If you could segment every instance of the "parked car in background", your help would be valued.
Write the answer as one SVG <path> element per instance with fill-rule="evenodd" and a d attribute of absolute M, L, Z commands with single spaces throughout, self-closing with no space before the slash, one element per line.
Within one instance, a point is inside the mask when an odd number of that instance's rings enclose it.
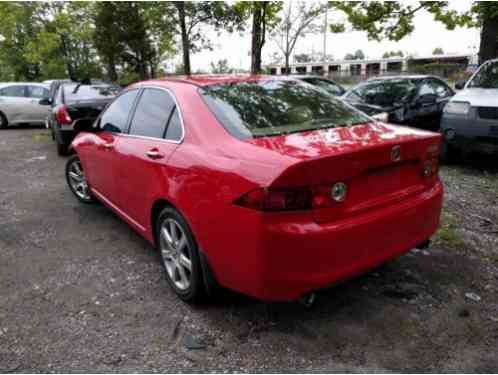
<path fill-rule="evenodd" d="M 51 85 L 51 92 L 52 96 L 39 100 L 41 104 L 52 107 L 47 119 L 47 127 L 51 130 L 52 136 L 56 143 L 58 155 L 63 155 L 67 154 L 68 148 L 77 133 L 92 125 L 93 122 L 104 108 L 119 92 L 121 88 L 117 85 L 101 83 L 87 84 L 78 83 L 70 81 L 54 81 Z"/>
<path fill-rule="evenodd" d="M 426 242 L 438 227 L 443 189 L 438 174 L 439 134 L 377 122 L 320 89 L 292 78 L 269 76 L 238 76 L 228 75 L 156 80 L 135 84 L 123 91 L 103 112 L 90 132 L 81 132 L 72 143 L 74 153 L 66 163 L 66 179 L 71 190 L 81 202 L 102 201 L 159 250 L 168 283 L 182 300 L 195 301 L 217 284 L 264 300 L 289 301 L 363 272 Z"/>
<path fill-rule="evenodd" d="M 9 83 L 0 83 L 0 128 L 4 128 L 9 125 L 25 123 L 34 124 L 44 124 L 49 111 L 46 106 L 40 105 L 40 98 L 46 97 L 49 91 L 47 86 L 39 83 L 19 82 L 20 83 L 13 82 Z"/>
<path fill-rule="evenodd" d="M 498 60 L 490 60 L 482 65 L 467 82 L 460 81 L 456 85 L 460 90 L 449 102 L 444 109 L 441 124 L 441 132 L 443 136 L 442 158 L 446 161 L 451 161 L 467 153 L 476 152 L 492 154 L 498 152 Z"/>
<path fill-rule="evenodd" d="M 321 88 L 322 89 L 335 96 L 341 97 L 346 93 L 346 89 L 336 82 L 332 80 L 318 76 L 310 75 L 293 75 L 292 77 L 313 85 Z M 352 105 L 358 109 L 367 114 L 380 121 L 387 122 L 389 117 L 387 113 L 380 108 L 375 109 L 371 106 L 367 108 L 363 106 Z"/>
<path fill-rule="evenodd" d="M 319 87 L 323 89 L 329 93 L 335 96 L 342 96 L 346 91 L 346 89 L 335 81 L 329 79 L 314 75 L 292 75 L 293 78 L 300 80 L 313 85 Z"/>
<path fill-rule="evenodd" d="M 382 112 L 388 112 L 388 122 L 400 124 L 405 124 L 432 130 L 439 130 L 441 116 L 444 107 L 455 92 L 442 80 L 433 76 L 419 75 L 405 76 L 381 77 L 373 78 L 354 87 L 344 94 L 343 98 L 357 108 L 370 115 Z"/>

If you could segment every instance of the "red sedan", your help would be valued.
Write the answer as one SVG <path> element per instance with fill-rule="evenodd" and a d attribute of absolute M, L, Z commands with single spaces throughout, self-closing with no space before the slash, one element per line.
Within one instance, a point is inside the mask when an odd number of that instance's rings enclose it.
<path fill-rule="evenodd" d="M 71 191 L 84 203 L 97 199 L 110 208 L 160 251 L 167 281 L 181 299 L 194 302 L 209 293 L 216 284 L 268 301 L 289 301 L 366 271 L 427 241 L 438 227 L 443 190 L 438 174 L 439 134 L 377 122 L 320 89 L 294 79 L 259 76 L 203 76 L 180 79 L 153 80 L 136 84 L 123 91 L 105 110 L 90 131 L 79 134 L 72 144 L 74 155 L 67 161 L 66 174 Z"/>

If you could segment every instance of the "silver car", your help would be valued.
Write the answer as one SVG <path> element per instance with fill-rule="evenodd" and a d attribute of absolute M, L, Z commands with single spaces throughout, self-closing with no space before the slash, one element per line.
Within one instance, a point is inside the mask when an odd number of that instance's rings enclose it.
<path fill-rule="evenodd" d="M 444 108 L 441 123 L 441 131 L 443 135 L 443 145 L 441 155 L 442 159 L 446 161 L 461 160 L 463 155 L 473 151 L 489 154 L 498 152 L 498 59 L 486 61 L 471 77 L 467 82 L 461 80 L 454 86 L 460 90 L 448 103 Z"/>
<path fill-rule="evenodd" d="M 40 99 L 48 97 L 49 93 L 48 86 L 38 83 L 29 83 L 25 82 L 19 83 L 11 82 L 9 83 L 0 83 L 0 128 L 4 128 L 9 125 L 22 123 L 39 124 L 45 124 L 46 119 L 50 109 L 39 103 Z"/>

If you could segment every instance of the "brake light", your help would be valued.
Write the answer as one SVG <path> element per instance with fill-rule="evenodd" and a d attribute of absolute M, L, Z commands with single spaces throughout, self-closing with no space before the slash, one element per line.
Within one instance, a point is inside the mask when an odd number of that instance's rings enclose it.
<path fill-rule="evenodd" d="M 438 161 L 439 149 L 437 145 L 432 145 L 434 146 L 429 147 L 427 151 L 427 159 L 424 161 L 423 166 L 422 175 L 425 177 L 437 176 L 439 164 Z"/>
<path fill-rule="evenodd" d="M 234 203 L 240 206 L 260 211 L 286 211 L 309 210 L 313 208 L 322 208 L 336 205 L 344 201 L 346 192 L 346 185 L 342 183 L 337 183 L 332 186 L 328 185 L 309 187 L 287 188 L 262 188 L 253 190 L 245 194 L 235 201 Z M 337 189 L 338 185 L 340 189 L 339 197 Z"/>
<path fill-rule="evenodd" d="M 68 113 L 67 108 L 67 107 L 63 105 L 59 107 L 56 113 L 56 117 L 59 124 L 64 125 L 68 125 L 72 123 L 72 120 Z"/>

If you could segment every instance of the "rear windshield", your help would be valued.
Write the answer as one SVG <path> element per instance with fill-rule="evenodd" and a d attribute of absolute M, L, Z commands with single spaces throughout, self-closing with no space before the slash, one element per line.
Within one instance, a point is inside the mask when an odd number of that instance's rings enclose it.
<path fill-rule="evenodd" d="M 120 86 L 110 85 L 85 85 L 71 84 L 67 84 L 63 86 L 64 94 L 64 98 L 66 102 L 71 101 L 79 101 L 101 99 L 110 99 L 117 95 L 120 90 Z"/>
<path fill-rule="evenodd" d="M 326 128 L 344 127 L 371 121 L 367 116 L 345 104 L 340 100 L 322 90 L 296 80 L 268 80 L 266 81 L 242 82 L 226 84 L 219 84 L 201 88 L 200 92 L 206 103 L 217 118 L 228 131 L 237 138 L 244 139 L 257 137 L 272 136 Z"/>

